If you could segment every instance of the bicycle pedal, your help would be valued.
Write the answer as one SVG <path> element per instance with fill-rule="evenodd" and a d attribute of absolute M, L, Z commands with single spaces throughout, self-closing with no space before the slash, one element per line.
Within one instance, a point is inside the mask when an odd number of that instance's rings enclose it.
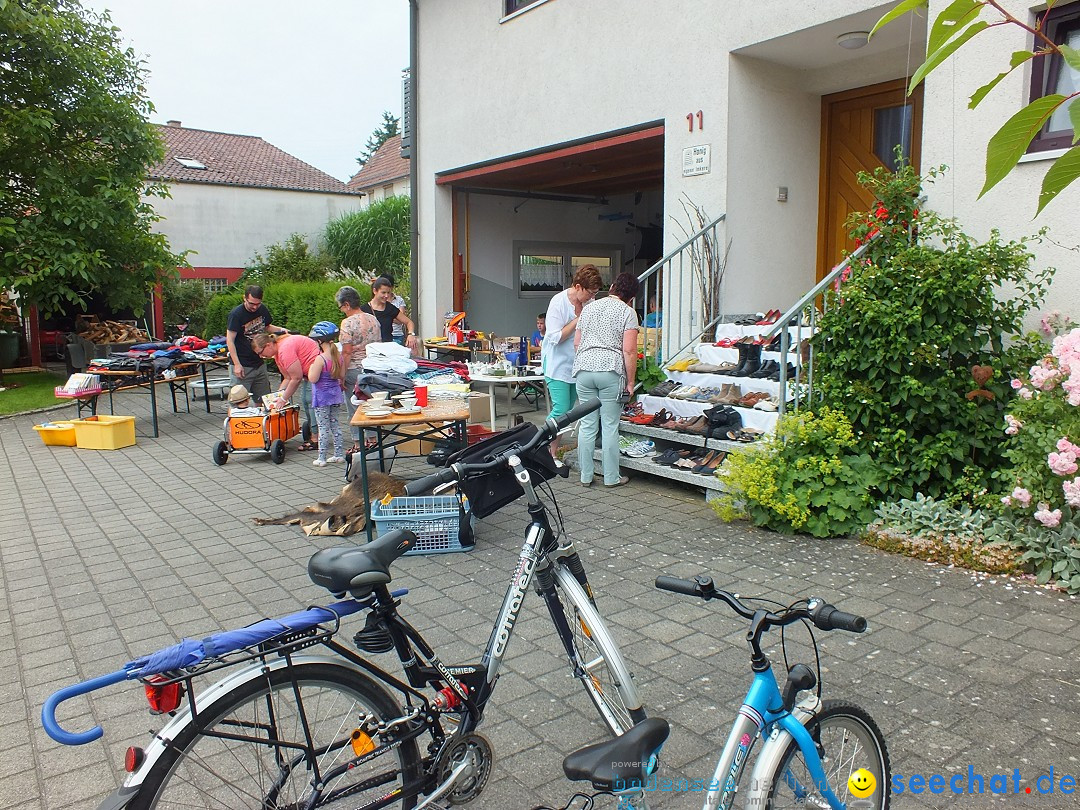
<path fill-rule="evenodd" d="M 394 649 L 393 641 L 387 626 L 373 614 L 369 614 L 365 623 L 365 627 L 354 635 L 354 644 L 362 651 L 373 654 L 389 652 Z"/>

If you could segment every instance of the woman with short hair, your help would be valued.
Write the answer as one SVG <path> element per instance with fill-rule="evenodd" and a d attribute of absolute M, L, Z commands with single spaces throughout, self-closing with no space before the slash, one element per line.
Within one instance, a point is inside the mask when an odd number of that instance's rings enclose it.
<path fill-rule="evenodd" d="M 602 461 L 605 487 L 614 487 L 626 484 L 629 479 L 620 475 L 618 433 L 622 394 L 631 395 L 635 385 L 637 358 L 638 318 L 631 305 L 638 291 L 639 283 L 634 273 L 622 272 L 611 286 L 609 295 L 585 308 L 577 322 L 574 342 L 576 353 L 572 366 L 576 381 L 578 397 L 584 401 L 599 397 L 602 407 L 580 419 L 578 430 L 578 450 L 581 482 L 583 486 L 591 486 L 594 478 L 594 453 L 598 428 L 601 435 Z"/>
<path fill-rule="evenodd" d="M 352 397 L 357 379 L 364 373 L 363 362 L 366 357 L 366 347 L 371 343 L 382 342 L 380 325 L 376 317 L 362 309 L 362 300 L 358 291 L 350 286 L 343 286 L 335 293 L 335 299 L 344 318 L 340 326 L 340 338 L 342 346 L 341 357 L 345 373 L 344 380 L 348 418 L 350 422 L 357 406 L 352 404 Z M 350 427 L 355 445 L 348 452 L 355 452 L 359 451 L 360 428 Z"/>

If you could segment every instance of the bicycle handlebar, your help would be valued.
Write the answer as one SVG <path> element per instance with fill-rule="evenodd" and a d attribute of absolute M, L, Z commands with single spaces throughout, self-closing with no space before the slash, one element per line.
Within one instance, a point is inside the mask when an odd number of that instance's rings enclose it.
<path fill-rule="evenodd" d="M 766 626 L 783 626 L 808 618 L 819 629 L 827 631 L 838 629 L 860 634 L 867 629 L 867 621 L 863 617 L 842 611 L 818 597 L 811 597 L 801 605 L 785 608 L 779 612 L 767 612 L 764 618 Z M 692 580 L 668 576 L 657 576 L 654 586 L 659 589 L 702 598 L 706 601 L 719 599 L 727 604 L 739 615 L 748 619 L 754 618 L 756 611 L 743 603 L 733 594 L 715 588 L 712 578 L 707 575 L 698 575 Z"/>
<path fill-rule="evenodd" d="M 509 456 L 525 454 L 537 447 L 551 442 L 557 434 L 567 426 L 598 409 L 602 403 L 597 397 L 584 403 L 580 403 L 563 415 L 547 419 L 532 438 L 524 446 L 508 448 L 491 461 L 480 463 L 454 463 L 449 468 L 419 478 L 406 484 L 405 495 L 412 496 L 427 494 L 443 484 L 459 482 L 468 477 L 488 472 L 505 465 Z"/>

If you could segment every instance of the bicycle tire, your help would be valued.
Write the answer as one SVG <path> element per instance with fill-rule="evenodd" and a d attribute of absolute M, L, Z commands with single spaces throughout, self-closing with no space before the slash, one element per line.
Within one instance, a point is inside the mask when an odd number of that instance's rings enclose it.
<path fill-rule="evenodd" d="M 564 566 L 560 565 L 555 578 L 556 591 L 570 626 L 574 649 L 585 672 L 582 682 L 586 692 L 609 729 L 616 735 L 621 735 L 646 717 L 637 690 L 623 656 L 601 616 L 573 576 Z"/>
<path fill-rule="evenodd" d="M 829 785 L 842 802 L 849 803 L 856 799 L 849 789 L 848 780 L 851 774 L 861 768 L 869 769 L 876 781 L 876 788 L 870 796 L 860 797 L 858 807 L 876 810 L 888 810 L 891 792 L 891 769 L 884 737 L 872 717 L 860 707 L 842 701 L 826 700 L 819 714 L 807 724 L 807 729 L 818 746 Z M 814 786 L 798 745 L 792 739 L 776 771 L 768 777 L 770 786 L 766 804 L 767 810 L 803 809 L 809 806 L 828 807 L 827 801 L 814 791 L 800 794 L 787 777 L 792 776 L 800 788 Z"/>
<path fill-rule="evenodd" d="M 272 671 L 268 676 L 253 678 L 199 712 L 198 720 L 184 729 L 146 777 L 137 796 L 130 803 L 131 810 L 166 810 L 195 807 L 239 809 L 246 808 L 308 807 L 312 796 L 312 759 L 320 765 L 321 773 L 353 756 L 349 738 L 361 712 L 373 712 L 380 720 L 396 717 L 402 712 L 389 692 L 366 675 L 347 667 L 330 663 L 302 663 Z M 420 758 L 414 738 L 378 757 L 340 775 L 326 788 L 333 793 L 396 767 L 397 776 L 361 794 L 321 797 L 314 807 L 346 808 L 382 795 L 420 775 Z M 276 740 L 305 745 L 303 754 L 271 744 L 207 736 L 206 731 L 237 734 L 268 734 L 276 727 Z M 296 679 L 305 716 L 312 731 L 312 746 L 307 746 L 297 710 L 292 674 Z M 403 809 L 415 806 L 415 796 L 401 800 Z"/>

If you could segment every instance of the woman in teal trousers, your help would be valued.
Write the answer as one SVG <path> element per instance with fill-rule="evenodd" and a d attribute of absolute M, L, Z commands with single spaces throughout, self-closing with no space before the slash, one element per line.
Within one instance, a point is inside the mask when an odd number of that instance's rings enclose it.
<path fill-rule="evenodd" d="M 590 487 L 594 479 L 594 454 L 598 429 L 601 440 L 604 485 L 610 487 L 620 486 L 628 482 L 628 478 L 620 474 L 618 429 L 622 403 L 620 397 L 624 392 L 629 396 L 634 390 L 637 358 L 638 318 L 631 305 L 638 291 L 638 280 L 632 273 L 623 272 L 616 278 L 607 297 L 597 300 L 582 310 L 576 326 L 573 370 L 579 402 L 600 398 L 601 408 L 581 419 L 578 430 L 578 448 L 581 484 Z"/>

